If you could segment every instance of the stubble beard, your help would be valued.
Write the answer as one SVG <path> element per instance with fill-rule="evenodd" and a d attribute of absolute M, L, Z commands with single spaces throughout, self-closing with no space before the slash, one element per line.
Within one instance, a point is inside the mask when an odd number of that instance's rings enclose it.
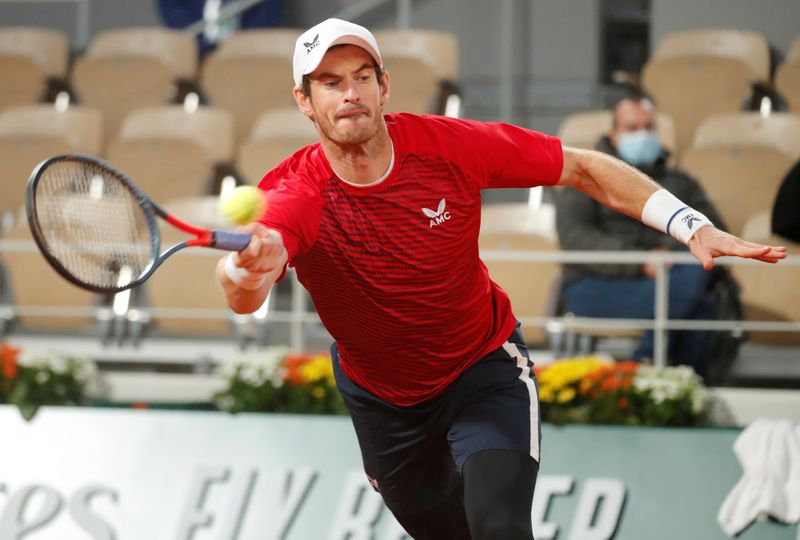
<path fill-rule="evenodd" d="M 379 131 L 382 119 L 382 117 L 379 110 L 377 115 L 373 111 L 369 111 L 369 116 L 365 117 L 370 120 L 366 125 L 356 127 L 346 125 L 351 120 L 343 119 L 339 119 L 332 122 L 322 122 L 315 120 L 318 128 L 324 137 L 340 147 L 350 147 L 362 145 L 373 139 Z M 315 113 L 317 119 L 321 117 Z"/>

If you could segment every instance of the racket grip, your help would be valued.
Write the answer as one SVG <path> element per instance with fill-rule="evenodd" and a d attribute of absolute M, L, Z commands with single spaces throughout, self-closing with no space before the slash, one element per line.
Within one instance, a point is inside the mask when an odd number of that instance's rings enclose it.
<path fill-rule="evenodd" d="M 231 251 L 241 251 L 247 247 L 252 237 L 251 233 L 246 233 L 222 230 L 214 230 L 215 244 L 212 246 L 217 249 Z"/>

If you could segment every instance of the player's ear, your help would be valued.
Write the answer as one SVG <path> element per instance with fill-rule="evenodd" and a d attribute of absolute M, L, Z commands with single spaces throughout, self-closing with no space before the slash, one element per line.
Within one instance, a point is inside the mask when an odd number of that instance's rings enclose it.
<path fill-rule="evenodd" d="M 382 76 L 379 81 L 380 91 L 380 103 L 381 107 L 384 107 L 388 101 L 390 93 L 389 92 L 390 83 L 389 82 L 389 75 L 388 71 L 384 71 Z"/>
<path fill-rule="evenodd" d="M 313 121 L 314 119 L 313 110 L 311 106 L 311 98 L 303 92 L 303 89 L 299 87 L 295 87 L 293 90 L 293 96 L 298 107 L 303 114 L 307 117 Z"/>

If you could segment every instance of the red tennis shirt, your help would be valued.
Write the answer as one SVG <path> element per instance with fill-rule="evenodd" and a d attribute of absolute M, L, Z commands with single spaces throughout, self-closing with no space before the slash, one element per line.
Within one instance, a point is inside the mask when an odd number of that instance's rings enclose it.
<path fill-rule="evenodd" d="M 558 181 L 564 163 L 559 139 L 516 126 L 400 113 L 385 116 L 394 151 L 394 164 L 387 178 L 368 186 L 354 186 L 337 177 L 319 143 L 303 148 L 270 171 L 259 185 L 268 192 L 269 210 L 262 223 L 282 233 L 290 263 L 311 296 L 323 324 L 337 342 L 342 369 L 357 384 L 393 405 L 409 406 L 434 397 L 467 368 L 508 339 L 516 324 L 507 294 L 491 280 L 478 252 L 482 188 L 550 186 Z"/>

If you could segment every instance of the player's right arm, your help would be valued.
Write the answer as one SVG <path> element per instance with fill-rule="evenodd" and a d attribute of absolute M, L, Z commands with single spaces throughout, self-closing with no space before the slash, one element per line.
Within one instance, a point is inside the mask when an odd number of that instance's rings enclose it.
<path fill-rule="evenodd" d="M 267 173 L 258 187 L 266 192 L 268 203 L 266 214 L 259 220 L 245 226 L 240 229 L 253 235 L 249 245 L 242 251 L 224 258 L 217 265 L 216 276 L 222 288 L 228 306 L 236 313 L 252 313 L 262 306 L 272 287 L 282 276 L 288 266 L 294 266 L 296 258 L 307 252 L 314 243 L 319 227 L 323 205 L 321 186 L 327 180 L 329 173 L 320 145 L 311 145 L 300 150 Z"/>
<path fill-rule="evenodd" d="M 240 314 L 253 312 L 263 305 L 272 287 L 284 272 L 288 261 L 288 256 L 280 233 L 257 222 L 243 227 L 241 231 L 250 232 L 253 236 L 247 247 L 240 252 L 231 254 L 221 259 L 217 265 L 216 276 L 222 288 L 228 306 L 235 312 Z"/>

